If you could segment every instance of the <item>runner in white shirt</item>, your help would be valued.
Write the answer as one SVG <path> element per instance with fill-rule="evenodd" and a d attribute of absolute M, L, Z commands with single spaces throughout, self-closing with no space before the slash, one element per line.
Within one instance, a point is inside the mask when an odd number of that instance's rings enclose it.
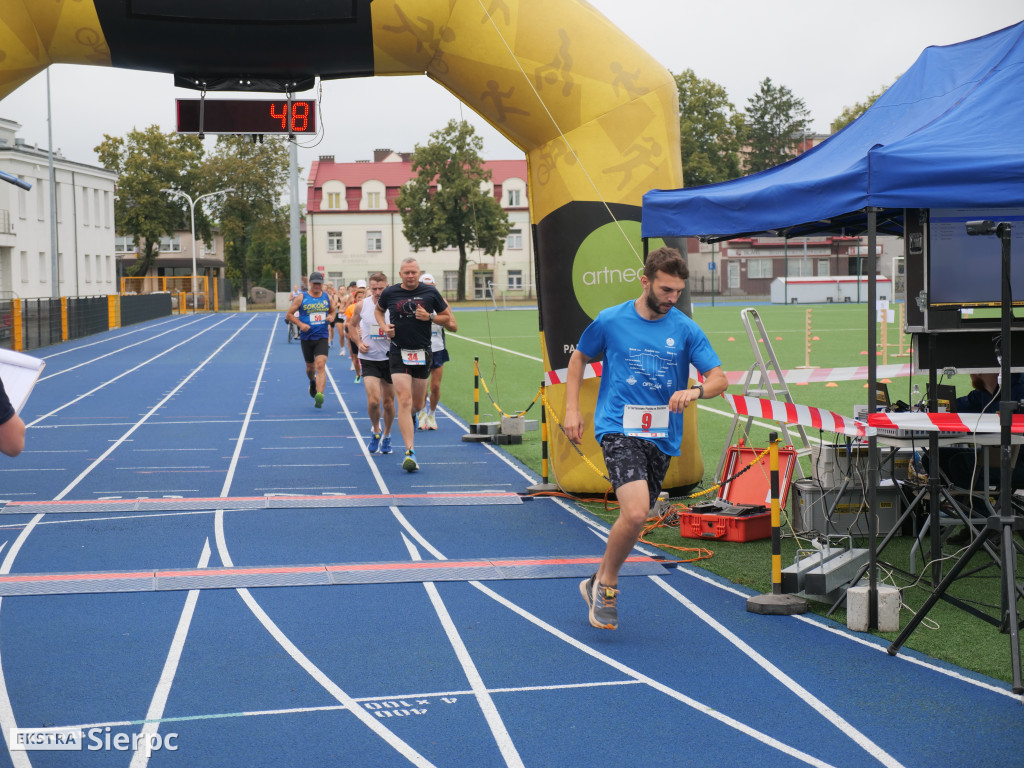
<path fill-rule="evenodd" d="M 390 340 L 379 327 L 375 316 L 376 300 L 388 285 L 387 278 L 381 271 L 369 277 L 369 295 L 354 306 L 352 320 L 347 326 L 350 339 L 357 348 L 361 367 L 362 379 L 366 393 L 368 413 L 371 424 L 371 436 L 368 446 L 369 453 L 391 454 L 392 450 L 390 434 L 395 415 L 395 399 L 388 359 Z M 380 423 L 383 414 L 383 431 Z"/>
<path fill-rule="evenodd" d="M 438 325 L 431 325 L 431 348 L 432 352 L 429 388 L 429 401 L 424 409 L 419 413 L 419 430 L 437 430 L 436 411 L 437 407 L 440 402 L 441 384 L 443 373 L 443 365 L 450 360 L 446 347 L 445 334 L 445 328 Z M 427 272 L 420 277 L 421 282 L 430 285 L 436 285 L 433 276 Z M 453 316 L 448 328 L 453 333 L 457 332 L 457 324 Z"/>

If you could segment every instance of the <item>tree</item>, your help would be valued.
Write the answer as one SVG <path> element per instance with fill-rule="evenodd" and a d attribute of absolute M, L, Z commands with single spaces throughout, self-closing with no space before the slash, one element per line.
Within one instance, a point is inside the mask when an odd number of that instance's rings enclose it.
<path fill-rule="evenodd" d="M 203 176 L 209 192 L 230 187 L 235 191 L 221 199 L 211 198 L 219 207 L 221 218 L 221 231 L 224 237 L 228 276 L 240 295 L 245 295 L 254 283 L 270 288 L 274 285 L 274 270 L 288 273 L 289 258 L 287 210 L 280 207 L 279 202 L 288 180 L 288 153 L 286 139 L 270 138 L 255 144 L 248 136 L 224 135 L 218 137 L 215 147 L 203 168 Z"/>
<path fill-rule="evenodd" d="M 201 141 L 196 136 L 162 133 L 155 124 L 141 131 L 133 130 L 124 139 L 105 135 L 102 143 L 94 149 L 102 166 L 118 173 L 115 202 L 115 221 L 119 235 L 131 236 L 139 251 L 138 261 L 129 269 L 132 275 L 143 275 L 147 273 L 158 255 L 161 238 L 189 225 L 187 207 L 184 214 L 178 205 L 169 203 L 169 196 L 160 189 L 174 188 L 190 191 L 198 185 L 204 152 Z M 197 208 L 195 229 L 205 237 L 209 236 L 209 221 Z"/>
<path fill-rule="evenodd" d="M 887 90 L 889 86 L 883 86 L 880 90 L 871 94 L 862 102 L 857 103 L 852 106 L 846 106 L 837 118 L 832 122 L 831 127 L 832 133 L 836 133 L 853 121 L 870 108 L 877 99 Z"/>
<path fill-rule="evenodd" d="M 402 216 L 404 235 L 415 250 L 426 248 L 434 252 L 456 246 L 459 251 L 457 301 L 465 301 L 468 252 L 474 248 L 494 257 L 502 252 L 510 227 L 508 218 L 497 199 L 483 187 L 492 178 L 479 155 L 483 141 L 468 122 L 451 120 L 445 128 L 431 134 L 431 140 L 426 146 L 416 145 L 411 158 L 411 168 L 418 175 L 408 182 L 396 198 L 396 204 Z"/>
<path fill-rule="evenodd" d="M 744 119 L 737 113 L 724 88 L 711 80 L 699 79 L 690 68 L 674 77 L 678 91 L 682 161 L 686 186 L 696 186 L 729 180 L 741 176 L 739 151 Z"/>
<path fill-rule="evenodd" d="M 759 85 L 759 92 L 748 99 L 746 110 L 745 142 L 747 146 L 747 171 L 753 173 L 773 167 L 795 156 L 798 142 L 808 125 L 810 113 L 804 101 L 794 96 L 788 87 L 774 85 L 770 78 L 765 78 Z"/>

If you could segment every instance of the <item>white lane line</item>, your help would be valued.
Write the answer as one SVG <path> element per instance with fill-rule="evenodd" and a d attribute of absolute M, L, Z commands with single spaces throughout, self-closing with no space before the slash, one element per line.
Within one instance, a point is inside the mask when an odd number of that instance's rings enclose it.
<path fill-rule="evenodd" d="M 198 321 L 194 320 L 163 332 L 153 336 L 149 336 L 135 343 L 124 346 L 112 351 L 70 367 L 55 371 L 47 375 L 40 378 L 38 382 L 42 382 L 97 362 L 111 356 L 125 351 L 139 345 L 147 344 L 156 339 L 187 327 Z M 80 347 L 43 358 L 45 360 L 73 351 L 93 345 L 89 344 Z"/>
<path fill-rule="evenodd" d="M 541 358 L 494 345 L 490 343 L 471 338 L 461 334 L 452 334 L 445 337 L 448 339 L 456 339 L 480 345 L 485 347 L 528 359 L 540 363 L 544 362 Z"/>
<path fill-rule="evenodd" d="M 140 333 L 144 333 L 177 320 L 179 318 L 172 318 L 139 328 L 135 328 L 120 334 L 108 336 L 102 339 L 74 346 L 74 342 L 67 342 L 69 348 L 41 357 L 44 360 L 49 360 L 90 347 L 119 341 L 129 336 Z M 198 322 L 199 317 L 175 327 L 180 328 Z M 147 337 L 144 341 L 163 335 L 163 333 Z"/>
<path fill-rule="evenodd" d="M 1010 698 L 1023 703 L 1024 699 L 1020 694 L 1015 694 L 1007 688 L 1001 688 L 986 682 L 972 678 L 955 670 L 947 669 L 924 660 L 904 654 L 900 654 L 892 659 L 917 665 L 937 673 Z M 804 615 L 795 615 L 789 618 L 807 623 L 816 628 L 836 635 L 841 638 L 867 647 L 879 652 L 887 653 L 885 644 L 860 636 L 840 627 L 828 624 L 825 619 Z M 697 567 L 676 569 L 680 573 L 705 582 L 719 589 L 733 594 L 745 600 L 755 593 L 741 590 L 733 585 L 722 581 L 703 572 Z"/>
<path fill-rule="evenodd" d="M 718 633 L 736 648 L 787 688 L 814 711 L 818 713 L 862 748 L 872 757 L 889 768 L 903 768 L 902 764 L 856 728 L 838 713 L 780 669 L 721 623 L 671 586 L 662 577 L 650 576 L 652 581 Z"/>
<path fill-rule="evenodd" d="M 224 319 L 205 329 L 164 350 L 145 361 L 98 385 L 87 392 L 63 404 L 50 412 L 40 416 L 25 426 L 34 427 L 42 421 L 54 415 L 111 384 L 149 364 L 181 346 L 188 343 L 211 330 L 227 320 Z M 242 326 L 231 338 L 238 334 L 246 326 Z"/>
<path fill-rule="evenodd" d="M 467 649 L 461 639 L 434 584 L 430 582 L 424 582 L 428 594 L 442 625 L 470 683 L 497 745 L 508 766 L 523 766 L 522 761 L 495 705 Z M 447 559 L 422 536 L 408 521 L 396 506 L 391 506 L 391 512 L 410 535 L 437 559 L 442 560 Z M 371 458 L 365 442 L 359 439 L 360 447 L 382 494 L 391 493 L 375 463 Z M 354 434 L 358 436 L 359 432 L 353 415 L 341 394 L 333 377 L 328 369 L 328 376 L 343 411 Z M 413 559 L 422 559 L 419 553 L 403 533 L 403 539 Z"/>
<path fill-rule="evenodd" d="M 710 707 L 634 670 L 580 642 L 545 622 L 477 581 L 470 581 L 472 585 L 506 607 L 567 643 L 637 680 L 646 684 L 657 690 L 766 744 L 811 765 L 821 768 L 832 768 L 829 764 L 803 752 L 726 715 L 720 713 Z M 447 560 L 446 556 L 429 543 L 396 508 L 391 509 L 407 532 L 438 560 Z M 595 524 L 590 517 L 580 515 L 590 526 Z M 525 476 L 530 477 L 508 460 L 509 465 Z"/>
<path fill-rule="evenodd" d="M 432 764 L 398 736 L 384 726 L 382 722 L 361 706 L 321 670 L 289 639 L 245 588 L 238 588 L 236 591 L 256 618 L 292 659 L 332 696 L 381 739 L 414 765 L 433 768 Z M 236 441 L 236 445 L 220 496 L 228 496 L 260 388 L 263 379 L 271 349 L 271 343 L 276 337 L 276 331 L 268 335 L 268 341 L 246 413 Z M 232 568 L 233 562 L 227 547 L 224 526 L 224 509 L 217 509 L 215 513 L 214 523 L 217 548 L 223 566 Z"/>
<path fill-rule="evenodd" d="M 436 587 L 433 582 L 423 582 L 424 587 L 461 665 L 475 697 L 484 715 L 507 766 L 514 767 L 525 766 L 488 690 Z M 413 560 L 418 561 L 423 560 L 418 551 L 403 533 L 402 538 Z"/>
<path fill-rule="evenodd" d="M 143 738 L 133 756 L 129 768 L 144 768 L 149 764 L 150 746 L 157 742 L 153 738 L 158 732 L 167 701 L 193 617 L 200 590 L 194 589 L 188 592 L 170 647 L 163 669 L 146 715 L 145 724 L 140 731 Z M 208 537 L 204 544 L 197 568 L 207 568 L 211 553 Z"/>
<path fill-rule="evenodd" d="M 808 764 L 820 768 L 832 768 L 829 764 L 794 747 L 788 745 L 758 730 L 672 688 L 602 653 L 551 625 L 477 581 L 470 581 L 471 585 L 531 623 L 580 651 L 631 677 L 711 718 L 787 755 Z"/>
<path fill-rule="evenodd" d="M 154 413 L 203 367 L 238 335 L 252 320 L 252 318 L 195 368 L 168 394 L 84 471 L 58 494 L 54 500 L 60 500 L 68 493 L 112 452 L 142 425 Z M 0 725 L 5 741 L 9 738 L 10 729 L 17 726 L 3 672 L 3 664 L 2 649 L 0 649 Z M 41 513 L 34 516 L 17 537 L 0 566 L 0 574 L 9 574 L 15 559 L 25 541 L 46 513 Z M 9 750 L 15 768 L 26 768 L 32 765 L 26 752 Z M 0 598 L 0 610 L 2 610 L 2 598 Z"/>

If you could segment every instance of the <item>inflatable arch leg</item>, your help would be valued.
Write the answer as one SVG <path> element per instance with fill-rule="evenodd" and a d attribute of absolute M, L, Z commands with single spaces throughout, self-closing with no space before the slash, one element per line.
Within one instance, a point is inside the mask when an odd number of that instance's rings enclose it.
<path fill-rule="evenodd" d="M 643 260 L 639 226 L 642 194 L 652 189 L 682 186 L 676 85 L 669 72 L 583 0 L 362 0 L 355 0 L 356 23 L 338 26 L 351 44 L 316 48 L 311 41 L 319 32 L 282 23 L 275 27 L 279 58 L 297 61 L 316 55 L 322 77 L 364 75 L 371 49 L 362 38 L 372 33 L 372 70 L 375 75 L 426 74 L 478 113 L 527 155 L 529 195 L 535 237 L 544 366 L 552 383 L 547 392 L 557 417 L 564 415 L 565 387 L 557 382 L 582 331 L 599 310 L 637 295 Z M 0 7 L 0 99 L 52 63 L 113 65 L 172 72 L 169 66 L 202 72 L 205 46 L 177 47 L 149 63 L 145 47 L 119 56 L 120 48 L 139 36 L 128 34 L 136 20 L 111 16 L 122 4 L 101 0 L 55 3 L 7 0 Z M 554 473 L 561 487 L 575 493 L 603 493 L 607 482 L 584 463 L 558 429 L 553 431 L 550 454 Z M 686 412 L 682 456 L 672 462 L 665 486 L 678 488 L 701 480 L 703 472 L 694 412 Z M 593 413 L 598 379 L 587 379 L 583 389 L 583 410 Z M 583 452 L 603 471 L 599 446 L 588 437 Z M 201 21 L 190 20 L 193 36 L 211 33 Z M 250 45 L 237 51 L 242 59 L 260 49 Z M 280 51 L 280 45 L 294 49 L 292 58 Z M 256 36 L 266 26 L 248 25 Z M 258 66 L 260 61 L 249 58 L 245 66 Z M 180 57 L 201 57 L 186 64 Z"/>

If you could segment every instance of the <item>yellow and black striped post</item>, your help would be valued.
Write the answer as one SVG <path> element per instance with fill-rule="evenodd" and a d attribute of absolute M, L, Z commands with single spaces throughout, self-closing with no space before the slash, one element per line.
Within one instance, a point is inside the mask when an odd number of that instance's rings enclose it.
<path fill-rule="evenodd" d="M 528 486 L 527 493 L 553 492 L 558 490 L 557 485 L 549 482 L 549 440 L 547 420 L 547 404 L 545 383 L 542 379 L 540 386 L 540 399 L 542 404 L 541 413 L 541 442 L 542 474 L 541 483 Z"/>
<path fill-rule="evenodd" d="M 773 432 L 769 436 L 769 456 L 771 519 L 771 558 L 772 592 L 776 595 L 782 594 L 781 559 L 781 515 L 779 493 L 779 446 L 778 434 Z"/>
<path fill-rule="evenodd" d="M 485 431 L 481 432 L 480 427 L 479 406 L 480 384 L 481 380 L 479 368 L 479 358 L 474 356 L 473 370 L 474 368 L 474 389 L 473 393 L 474 403 L 474 410 L 473 421 L 469 426 L 469 433 L 462 436 L 462 442 L 491 442 L 493 436 Z"/>
<path fill-rule="evenodd" d="M 789 615 L 807 612 L 807 601 L 799 597 L 782 593 L 781 540 L 781 521 L 779 467 L 779 444 L 778 433 L 769 433 L 769 458 L 771 505 L 771 571 L 772 593 L 753 596 L 747 600 L 747 612 L 774 615 Z"/>
<path fill-rule="evenodd" d="M 479 383 L 480 379 L 479 370 L 479 358 L 474 356 L 474 415 L 472 432 L 476 432 L 479 425 Z"/>

